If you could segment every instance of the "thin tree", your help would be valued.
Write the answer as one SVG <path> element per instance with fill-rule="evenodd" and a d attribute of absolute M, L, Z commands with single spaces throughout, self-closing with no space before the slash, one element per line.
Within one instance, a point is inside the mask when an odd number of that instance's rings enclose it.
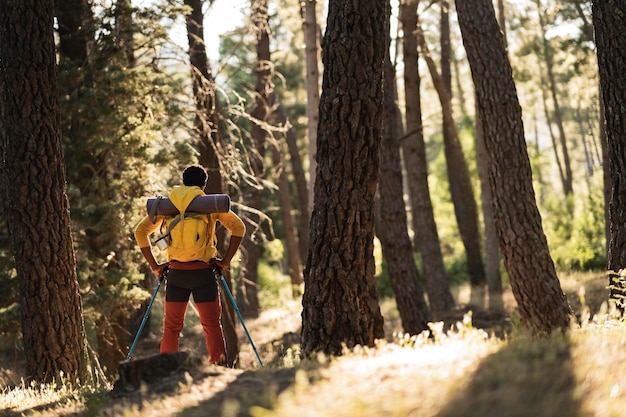
<path fill-rule="evenodd" d="M 562 153 L 564 173 L 563 180 L 563 190 L 566 196 L 573 194 L 573 182 L 571 164 L 562 117 L 561 105 L 558 98 L 557 87 L 554 71 L 554 52 L 547 37 L 547 18 L 544 12 L 541 0 L 536 0 L 537 7 L 539 15 L 539 23 L 542 37 L 543 55 L 546 65 L 546 70 L 548 85 L 552 101 L 554 113 L 554 122 L 556 123 L 559 134 L 559 142 Z"/>
<path fill-rule="evenodd" d="M 3 157 L 0 173 L 0 182 L 13 256 L 20 281 L 20 298 L 23 340 L 27 374 L 36 380 L 46 382 L 65 376 L 70 381 L 87 379 L 86 343 L 70 226 L 69 204 L 67 196 L 64 160 L 59 119 L 56 56 L 53 28 L 54 6 L 51 0 L 36 1 L 8 0 L 0 3 L 0 114 L 0 147 Z"/>
<path fill-rule="evenodd" d="M 428 172 L 425 143 L 423 138 L 422 117 L 420 98 L 420 89 L 421 81 L 418 63 L 418 46 L 415 32 L 417 28 L 417 14 L 418 0 L 403 0 L 400 4 L 399 17 L 404 35 L 402 48 L 404 65 L 405 107 L 406 128 L 407 132 L 401 143 L 409 193 L 413 229 L 415 234 L 414 240 L 416 248 L 421 254 L 426 290 L 428 294 L 430 307 L 434 314 L 440 311 L 445 311 L 454 307 L 455 303 L 446 274 L 437 227 L 434 216 L 428 181 Z"/>
<path fill-rule="evenodd" d="M 534 335 L 543 336 L 559 329 L 563 331 L 568 330 L 572 312 L 560 285 L 543 230 L 532 184 L 532 173 L 525 140 L 522 115 L 502 33 L 498 25 L 492 3 L 488 0 L 457 0 L 456 4 L 462 36 L 470 65 L 483 127 L 493 201 L 494 216 L 505 266 L 519 310 L 521 322 Z"/>
<path fill-rule="evenodd" d="M 604 118 L 606 125 L 609 173 L 612 180 L 610 184 L 609 225 L 609 238 L 607 267 L 610 275 L 610 296 L 623 312 L 624 306 L 625 283 L 623 277 L 615 276 L 626 267 L 626 227 L 626 174 L 625 167 L 626 143 L 625 139 L 626 125 L 625 107 L 626 87 L 626 75 L 624 71 L 626 60 L 626 33 L 624 29 L 624 17 L 626 13 L 626 4 L 619 2 L 610 2 L 594 0 L 592 6 L 601 90 L 605 113 Z"/>
<path fill-rule="evenodd" d="M 320 30 L 317 23 L 316 0 L 307 0 L 301 2 L 301 13 L 303 17 L 303 29 L 306 48 L 305 52 L 306 68 L 307 112 L 308 125 L 309 163 L 309 186 L 307 214 L 307 222 L 310 217 L 313 205 L 313 184 L 315 184 L 317 144 L 317 132 L 319 117 L 319 71 L 318 67 L 319 63 L 320 47 Z M 308 244 L 308 235 L 306 238 Z"/>
<path fill-rule="evenodd" d="M 483 223 L 485 254 L 485 272 L 488 295 L 488 306 L 492 311 L 500 313 L 504 311 L 502 278 L 500 269 L 501 259 L 498 238 L 493 213 L 491 189 L 490 188 L 486 152 L 480 111 L 475 98 L 475 135 L 476 161 L 481 193 L 480 193 Z M 498 21 L 505 45 L 508 50 L 505 0 L 498 0 Z"/>
<path fill-rule="evenodd" d="M 244 197 L 246 206 L 252 209 L 244 219 L 246 226 L 246 238 L 242 244 L 242 274 L 237 286 L 237 298 L 241 312 L 246 317 L 258 317 L 260 310 L 257 287 L 258 279 L 258 266 L 261 258 L 263 234 L 260 225 L 260 212 L 263 202 L 263 189 L 261 185 L 266 169 L 264 161 L 267 143 L 270 138 L 270 118 L 274 110 L 271 105 L 269 96 L 273 88 L 272 76 L 273 72 L 270 53 L 270 33 L 268 17 L 267 0 L 251 0 L 251 7 L 252 29 L 255 36 L 255 44 L 257 60 L 256 77 L 254 92 L 254 106 L 250 114 L 252 122 L 249 151 L 251 174 L 255 178 L 244 186 Z"/>
<path fill-rule="evenodd" d="M 401 115 L 397 103 L 397 92 L 395 70 L 387 52 L 385 62 L 384 85 L 385 109 L 384 130 L 380 156 L 380 178 L 376 203 L 376 234 L 380 239 L 382 251 L 395 297 L 404 332 L 411 334 L 419 334 L 428 329 L 428 323 L 431 319 L 421 286 L 417 266 L 413 257 L 413 246 L 408 233 L 406 208 L 403 196 L 403 179 L 400 152 L 400 140 L 403 132 Z"/>
<path fill-rule="evenodd" d="M 384 336 L 383 323 L 375 281 L 374 240 L 374 201 L 378 180 L 379 156 L 383 125 L 383 66 L 385 54 L 388 18 L 387 2 L 376 0 L 365 0 L 358 3 L 342 0 L 330 0 L 328 7 L 327 27 L 322 50 L 324 68 L 318 131 L 315 197 L 310 230 L 310 249 L 304 273 L 305 286 L 302 317 L 302 353 L 309 357 L 314 351 L 340 355 L 344 347 L 351 348 L 357 345 L 372 346 L 376 339 Z"/>
<path fill-rule="evenodd" d="M 195 117 L 194 122 L 196 138 L 195 144 L 199 150 L 199 161 L 206 169 L 209 175 L 205 192 L 210 193 L 224 193 L 226 189 L 226 182 L 221 168 L 219 156 L 222 142 L 218 116 L 219 110 L 216 95 L 215 82 L 208 61 L 206 47 L 204 40 L 204 13 L 202 9 L 204 0 L 185 0 L 184 4 L 190 7 L 191 13 L 185 17 L 189 50 L 189 54 L 193 92 L 195 107 Z M 239 344 L 235 326 L 236 321 L 234 309 L 224 292 L 220 292 L 225 325 L 224 334 L 226 341 L 228 362 L 231 367 L 237 359 L 239 352 Z M 219 228 L 217 232 L 219 242 L 227 242 L 224 236 L 226 232 L 225 228 Z M 229 273 L 225 270 L 225 277 L 228 285 L 232 288 L 232 281 Z M 225 248 L 219 248 L 223 254 Z"/>
<path fill-rule="evenodd" d="M 486 282 L 485 272 L 480 243 L 480 231 L 478 225 L 478 210 L 470 178 L 468 165 L 458 135 L 453 115 L 450 94 L 444 80 L 438 72 L 429 50 L 421 28 L 418 21 L 417 34 L 418 43 L 422 52 L 422 56 L 426 62 L 442 107 L 444 148 L 450 193 L 454 208 L 460 235 L 466 252 L 467 266 L 472 288 L 473 300 L 482 299 Z"/>
<path fill-rule="evenodd" d="M 59 36 L 59 46 L 60 54 L 75 62 L 78 67 L 86 65 L 89 51 L 89 44 L 93 42 L 94 38 L 93 25 L 93 16 L 91 8 L 87 0 L 71 0 L 67 1 L 55 1 L 55 15 L 57 22 L 57 32 Z"/>

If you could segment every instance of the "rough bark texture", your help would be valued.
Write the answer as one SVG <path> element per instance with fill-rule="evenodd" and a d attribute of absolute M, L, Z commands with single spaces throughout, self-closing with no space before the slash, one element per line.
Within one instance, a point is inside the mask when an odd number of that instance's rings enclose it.
<path fill-rule="evenodd" d="M 384 0 L 367 0 L 359 2 L 333 0 L 329 2 L 328 21 L 323 47 L 324 74 L 320 104 L 320 121 L 318 131 L 315 201 L 310 226 L 310 249 L 304 276 L 302 350 L 305 357 L 318 350 L 330 354 L 341 354 L 344 346 L 371 345 L 384 334 L 374 275 L 375 265 L 373 254 L 374 222 L 374 199 L 378 180 L 380 143 L 382 138 L 383 96 L 382 86 L 387 27 L 387 8 Z"/>
<path fill-rule="evenodd" d="M 421 82 L 418 65 L 418 48 L 415 33 L 417 26 L 417 12 L 418 2 L 413 0 L 403 0 L 400 6 L 400 19 L 404 35 L 403 40 L 404 76 L 405 92 L 406 136 L 402 141 L 402 153 L 406 171 L 416 249 L 421 253 L 425 281 L 430 307 L 433 312 L 449 310 L 454 307 L 455 303 L 447 278 L 429 190 L 427 160 L 422 125 L 422 118 L 420 100 L 420 86 Z"/>
<path fill-rule="evenodd" d="M 380 179 L 378 189 L 376 225 L 376 233 L 380 240 L 383 254 L 394 293 L 404 332 L 411 334 L 419 334 L 428 329 L 428 322 L 431 318 L 419 280 L 419 273 L 413 255 L 413 246 L 408 234 L 406 208 L 403 196 L 403 183 L 399 142 L 402 135 L 402 118 L 397 105 L 397 91 L 395 83 L 395 70 L 388 56 L 385 62 L 385 125 L 380 155 Z"/>
<path fill-rule="evenodd" d="M 612 180 L 610 184 L 609 224 L 608 269 L 612 277 L 626 267 L 626 197 L 626 99 L 626 72 L 626 31 L 626 5 L 622 2 L 593 0 L 593 19 L 598 59 L 601 93 L 604 105 L 607 140 L 609 174 Z M 610 282 L 610 296 L 624 309 L 624 278 L 616 282 Z"/>
<path fill-rule="evenodd" d="M 12 249 L 20 282 L 20 297 L 23 341 L 28 375 L 37 380 L 46 382 L 59 377 L 61 373 L 71 381 L 86 378 L 85 341 L 82 313 L 70 227 L 69 203 L 67 198 L 64 159 L 60 129 L 55 48 L 53 33 L 53 2 L 49 0 L 38 1 L 9 0 L 0 2 L 0 113 L 0 140 L 2 159 L 0 182 Z"/>
<path fill-rule="evenodd" d="M 457 9 L 463 40 L 472 72 L 483 129 L 488 160 L 490 182 L 493 198 L 494 215 L 505 265 L 518 306 L 522 323 L 535 335 L 546 335 L 557 329 L 565 330 L 569 327 L 571 309 L 561 288 L 542 227 L 540 214 L 537 208 L 532 183 L 532 174 L 526 147 L 521 111 L 503 38 L 495 17 L 493 6 L 489 0 L 457 0 Z"/>
<path fill-rule="evenodd" d="M 189 55 L 193 90 L 196 113 L 195 124 L 197 142 L 196 143 L 200 153 L 199 161 L 205 168 L 209 175 L 205 192 L 210 193 L 224 193 L 226 189 L 224 178 L 220 165 L 219 153 L 221 146 L 221 133 L 218 122 L 218 105 L 215 96 L 215 84 L 208 61 L 203 27 L 204 14 L 202 8 L 204 2 L 200 0 L 185 0 L 185 5 L 191 7 L 191 13 L 186 16 L 186 24 L 189 47 Z M 221 291 L 221 299 L 223 312 L 224 334 L 226 341 L 228 362 L 230 366 L 237 359 L 239 352 L 239 344 L 236 329 L 235 311 L 229 299 Z M 227 231 L 222 227 L 217 229 L 218 247 L 221 253 L 225 253 L 225 245 L 227 241 Z M 229 273 L 224 273 L 228 285 L 232 290 L 232 280 Z"/>

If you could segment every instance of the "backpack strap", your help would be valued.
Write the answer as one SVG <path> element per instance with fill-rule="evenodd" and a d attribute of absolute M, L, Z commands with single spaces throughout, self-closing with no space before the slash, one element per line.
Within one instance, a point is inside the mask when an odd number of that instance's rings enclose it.
<path fill-rule="evenodd" d="M 173 228 L 181 221 L 186 218 L 192 217 L 194 216 L 203 214 L 204 213 L 196 212 L 186 212 L 178 216 L 169 224 L 168 229 L 168 234 L 170 234 Z"/>
<path fill-rule="evenodd" d="M 154 225 L 156 222 L 156 214 L 158 206 L 160 202 L 164 197 L 160 195 L 158 196 L 157 196 L 153 204 L 150 208 L 150 210 L 148 214 L 150 220 Z"/>

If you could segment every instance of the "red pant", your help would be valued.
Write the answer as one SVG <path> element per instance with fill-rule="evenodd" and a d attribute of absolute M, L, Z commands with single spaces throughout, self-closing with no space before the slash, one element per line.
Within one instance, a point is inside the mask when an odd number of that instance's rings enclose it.
<path fill-rule="evenodd" d="M 179 345 L 179 336 L 184 324 L 185 315 L 190 295 L 193 294 L 205 337 L 210 363 L 226 362 L 225 345 L 221 323 L 221 305 L 217 283 L 207 268 L 200 270 L 184 270 L 170 269 L 166 290 L 165 315 L 163 333 L 160 349 L 161 353 L 178 351 Z"/>
<path fill-rule="evenodd" d="M 224 362 L 226 358 L 223 334 L 221 323 L 221 305 L 218 297 L 214 302 L 197 303 L 196 305 L 205 336 L 206 344 L 210 359 L 210 363 L 215 363 Z M 165 306 L 165 316 L 163 334 L 161 342 L 160 353 L 173 352 L 178 351 L 179 345 L 179 335 L 182 330 L 187 306 L 188 302 L 176 302 L 166 301 Z"/>

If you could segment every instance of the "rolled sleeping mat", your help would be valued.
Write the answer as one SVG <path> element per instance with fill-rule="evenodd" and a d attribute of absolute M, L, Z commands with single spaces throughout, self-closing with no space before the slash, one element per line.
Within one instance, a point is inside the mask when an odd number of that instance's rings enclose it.
<path fill-rule="evenodd" d="M 231 203 L 229 195 L 224 194 L 209 194 L 195 197 L 191 202 L 187 208 L 186 212 L 215 213 L 224 213 L 229 212 Z M 178 210 L 167 197 L 158 197 L 154 198 L 149 198 L 146 206 L 148 213 L 159 215 L 168 215 L 168 216 L 180 214 Z"/>

